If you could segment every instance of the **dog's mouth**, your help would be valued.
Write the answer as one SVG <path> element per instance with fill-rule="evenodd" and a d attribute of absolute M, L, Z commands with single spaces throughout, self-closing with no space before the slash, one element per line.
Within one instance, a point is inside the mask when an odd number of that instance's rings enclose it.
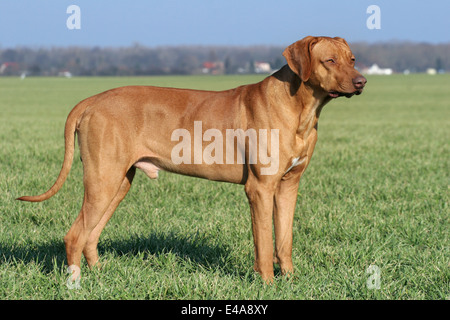
<path fill-rule="evenodd" d="M 361 94 L 363 90 L 361 89 L 355 91 L 354 92 L 348 93 L 336 91 L 329 91 L 328 95 L 332 98 L 337 98 L 343 96 L 347 97 L 348 98 L 352 97 L 354 95 L 359 95 Z"/>

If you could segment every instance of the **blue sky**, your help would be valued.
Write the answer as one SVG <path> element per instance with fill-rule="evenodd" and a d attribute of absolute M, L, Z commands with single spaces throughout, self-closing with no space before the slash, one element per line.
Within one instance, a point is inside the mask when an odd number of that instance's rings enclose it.
<path fill-rule="evenodd" d="M 108 0 L 0 0 L 0 47 L 30 46 L 35 47 L 68 46 L 94 46 L 109 47 L 128 46 L 138 43 L 146 46 L 183 45 L 287 45 L 307 35 L 316 35 L 339 36 L 346 38 L 349 42 L 362 41 L 370 42 L 400 40 L 419 42 L 440 43 L 450 42 L 450 0 L 444 0 L 311 0 L 158 0 Z M 70 4 L 79 5 L 81 12 L 81 30 L 69 30 L 66 25 L 66 21 L 70 14 L 65 13 Z M 378 5 L 380 9 L 381 29 L 369 30 L 365 24 L 370 15 L 366 13 L 367 7 L 373 4 Z"/>

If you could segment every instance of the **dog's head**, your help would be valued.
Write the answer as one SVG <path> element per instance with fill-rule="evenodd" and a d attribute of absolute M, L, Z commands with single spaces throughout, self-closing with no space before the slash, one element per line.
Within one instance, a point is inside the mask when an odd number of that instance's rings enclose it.
<path fill-rule="evenodd" d="M 302 81 L 312 86 L 321 88 L 322 91 L 332 98 L 343 96 L 349 97 L 361 94 L 367 81 L 355 68 L 355 58 L 350 49 L 347 43 L 343 38 L 317 37 L 308 36 L 301 40 L 294 43 L 285 49 L 283 55 L 286 59 L 291 70 L 299 76 Z"/>

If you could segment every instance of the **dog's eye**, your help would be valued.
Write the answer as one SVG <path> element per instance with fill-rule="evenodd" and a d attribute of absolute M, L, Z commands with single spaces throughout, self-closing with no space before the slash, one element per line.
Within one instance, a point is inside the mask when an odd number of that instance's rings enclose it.
<path fill-rule="evenodd" d="M 331 58 L 325 61 L 333 64 L 335 63 L 335 60 Z"/>

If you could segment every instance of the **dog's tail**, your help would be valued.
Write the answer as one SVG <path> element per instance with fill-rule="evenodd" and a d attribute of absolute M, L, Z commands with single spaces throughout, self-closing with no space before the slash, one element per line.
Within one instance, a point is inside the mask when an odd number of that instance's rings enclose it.
<path fill-rule="evenodd" d="M 48 199 L 54 195 L 60 190 L 66 179 L 70 171 L 72 164 L 74 155 L 75 143 L 75 139 L 76 131 L 79 120 L 87 107 L 87 103 L 84 101 L 82 101 L 71 111 L 66 120 L 64 136 L 65 138 L 65 150 L 64 159 L 63 163 L 62 168 L 56 181 L 52 187 L 46 192 L 40 195 L 34 196 L 23 196 L 15 200 L 34 202 L 40 202 Z"/>

